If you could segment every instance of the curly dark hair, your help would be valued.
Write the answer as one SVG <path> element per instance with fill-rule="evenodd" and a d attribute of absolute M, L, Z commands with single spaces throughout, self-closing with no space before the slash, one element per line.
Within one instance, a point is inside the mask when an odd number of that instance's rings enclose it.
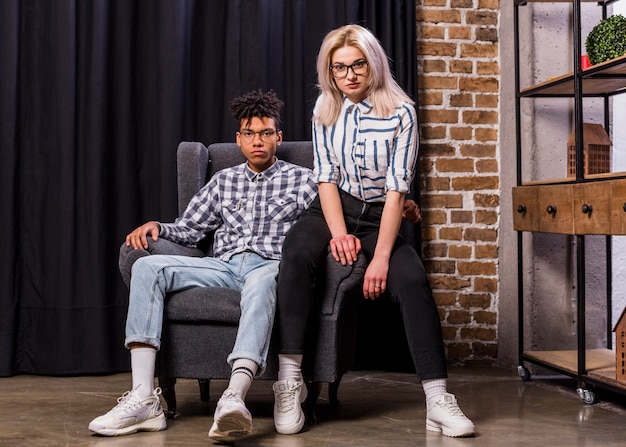
<path fill-rule="evenodd" d="M 280 100 L 272 90 L 265 93 L 260 89 L 247 93 L 233 100 L 230 105 L 230 110 L 234 118 L 239 121 L 244 120 L 248 122 L 254 117 L 262 119 L 267 117 L 273 119 L 278 129 L 280 128 L 280 110 L 285 104 Z"/>

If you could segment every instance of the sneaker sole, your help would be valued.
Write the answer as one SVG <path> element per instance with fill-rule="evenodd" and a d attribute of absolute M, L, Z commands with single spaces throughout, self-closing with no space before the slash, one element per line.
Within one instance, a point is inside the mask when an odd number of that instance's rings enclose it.
<path fill-rule="evenodd" d="M 442 433 L 444 436 L 453 437 L 470 437 L 475 435 L 475 427 L 461 427 L 454 429 L 448 428 L 438 423 L 428 420 L 426 422 L 426 429 L 430 431 Z"/>
<path fill-rule="evenodd" d="M 304 426 L 306 419 L 304 412 L 300 408 L 300 415 L 298 420 L 296 423 L 288 425 L 277 425 L 275 421 L 275 427 L 276 431 L 280 434 L 296 434 L 300 432 Z"/>
<path fill-rule="evenodd" d="M 146 431 L 153 432 L 165 430 L 168 427 L 164 413 L 155 418 L 150 419 L 137 424 L 134 424 L 130 426 L 118 429 L 109 429 L 105 427 L 89 426 L 89 430 L 97 434 L 104 436 L 121 436 L 135 433 L 139 431 Z"/>
<path fill-rule="evenodd" d="M 303 413 L 302 416 L 298 422 L 298 423 L 293 425 L 287 426 L 281 426 L 275 425 L 275 427 L 276 431 L 280 434 L 296 434 L 300 432 L 304 426 L 305 418 Z"/>
<path fill-rule="evenodd" d="M 227 442 L 236 440 L 246 436 L 252 431 L 252 424 L 242 413 L 235 412 L 231 413 L 228 413 L 215 422 L 216 430 L 212 429 L 209 433 L 209 437 L 217 441 Z"/>

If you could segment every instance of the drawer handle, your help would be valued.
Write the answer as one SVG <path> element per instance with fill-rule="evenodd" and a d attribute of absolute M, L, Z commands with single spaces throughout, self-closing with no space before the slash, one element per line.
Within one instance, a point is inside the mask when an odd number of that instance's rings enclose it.
<path fill-rule="evenodd" d="M 519 205 L 517 209 L 517 212 L 520 214 L 526 213 L 527 209 L 526 210 L 526 206 L 522 205 Z M 625 212 L 626 210 L 626 204 L 624 204 L 625 208 Z"/>
<path fill-rule="evenodd" d="M 547 205 L 546 211 L 548 214 L 555 215 L 557 210 L 556 206 L 549 205 L 548 207 Z"/>
<path fill-rule="evenodd" d="M 582 212 L 585 214 L 591 214 L 592 212 L 592 207 L 591 205 L 583 204 L 582 208 Z"/>
<path fill-rule="evenodd" d="M 626 212 L 626 202 L 625 204 L 624 202 L 623 207 L 624 212 Z"/>

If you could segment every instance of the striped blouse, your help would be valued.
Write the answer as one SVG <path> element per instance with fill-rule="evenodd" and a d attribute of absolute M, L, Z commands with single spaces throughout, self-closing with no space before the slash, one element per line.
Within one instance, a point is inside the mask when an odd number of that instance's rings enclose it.
<path fill-rule="evenodd" d="M 318 183 L 324 182 L 337 184 L 342 190 L 363 201 L 370 202 L 384 202 L 387 190 L 408 193 L 415 174 L 418 147 L 418 124 L 414 107 L 407 103 L 401 104 L 392 116 L 384 117 L 375 116 L 367 99 L 355 105 L 346 96 L 337 123 L 332 126 L 323 126 L 313 121 L 314 165 L 314 172 Z"/>

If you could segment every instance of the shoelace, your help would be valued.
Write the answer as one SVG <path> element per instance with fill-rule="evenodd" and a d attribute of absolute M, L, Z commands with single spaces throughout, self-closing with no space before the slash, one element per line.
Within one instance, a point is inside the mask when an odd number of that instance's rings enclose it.
<path fill-rule="evenodd" d="M 109 412 L 111 413 L 120 412 L 124 412 L 140 407 L 142 404 L 143 400 L 138 399 L 131 391 L 127 391 L 117 399 L 118 404 Z M 161 393 L 160 387 L 157 387 L 152 395 L 158 397 Z"/>
<path fill-rule="evenodd" d="M 222 394 L 222 399 L 225 401 L 238 400 L 237 397 L 238 397 L 236 393 L 229 391 L 225 391 L 223 395 Z"/>
<path fill-rule="evenodd" d="M 288 389 L 284 391 L 280 391 L 277 398 L 278 400 L 278 411 L 282 413 L 290 411 L 295 408 L 296 400 L 296 392 L 299 387 L 293 387 L 295 388 Z"/>
<path fill-rule="evenodd" d="M 455 401 L 449 401 L 446 400 L 438 402 L 438 405 L 451 414 L 451 415 L 465 418 L 467 416 L 465 416 L 460 408 Z"/>
<path fill-rule="evenodd" d="M 125 412 L 140 406 L 141 402 L 133 395 L 131 391 L 126 391 L 122 396 L 117 399 L 118 404 L 109 412 L 113 413 L 120 412 Z"/>

